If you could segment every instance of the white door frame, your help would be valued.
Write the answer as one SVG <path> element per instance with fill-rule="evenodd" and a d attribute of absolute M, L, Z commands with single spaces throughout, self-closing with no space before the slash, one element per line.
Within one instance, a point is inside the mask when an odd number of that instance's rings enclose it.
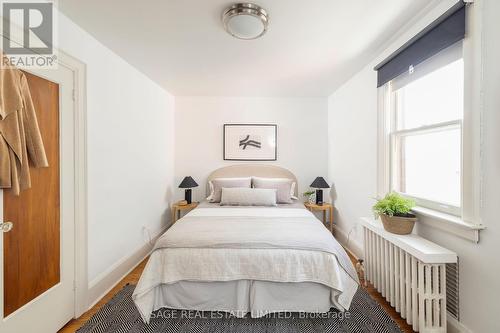
<path fill-rule="evenodd" d="M 74 318 L 78 318 L 88 310 L 89 303 L 88 296 L 88 230 L 87 215 L 88 211 L 87 200 L 88 191 L 87 180 L 87 117 L 86 74 L 87 72 L 85 63 L 59 49 L 60 48 L 54 47 L 57 51 L 57 59 L 58 63 L 70 69 L 73 73 L 74 81 L 73 79 L 74 119 L 74 160 L 75 170 L 74 174 L 75 178 L 74 182 L 75 198 L 74 206 L 75 208 L 74 225 L 75 235 L 75 251 L 74 294 L 75 292 Z M 13 30 L 10 39 L 14 42 L 20 45 L 22 29 L 18 26 L 18 30 Z M 3 23 L 3 17 L 0 16 L 0 23 Z M 1 36 L 3 39 L 7 36 Z"/>
<path fill-rule="evenodd" d="M 87 128 L 86 123 L 87 119 L 86 104 L 86 65 L 82 62 L 64 52 L 59 50 L 58 53 L 58 62 L 72 70 L 74 75 L 74 85 L 73 89 L 74 103 L 74 130 L 75 183 L 75 259 L 74 289 L 75 293 L 75 319 L 88 310 L 88 253 L 87 248 L 88 244 L 87 219 L 87 141 Z"/>

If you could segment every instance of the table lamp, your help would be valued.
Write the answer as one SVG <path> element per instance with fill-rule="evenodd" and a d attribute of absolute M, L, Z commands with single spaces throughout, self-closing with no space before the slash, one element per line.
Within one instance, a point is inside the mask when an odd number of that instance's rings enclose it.
<path fill-rule="evenodd" d="M 326 188 L 330 188 L 330 187 L 323 177 L 316 177 L 316 178 L 310 186 L 310 187 L 315 188 L 316 188 L 316 204 L 318 205 L 322 205 L 323 203 L 323 191 L 322 189 Z"/>
<path fill-rule="evenodd" d="M 192 200 L 192 188 L 199 186 L 191 176 L 186 176 L 188 177 L 185 177 L 179 186 L 179 188 L 185 188 L 185 199 L 187 203 L 187 204 L 191 204 Z"/>

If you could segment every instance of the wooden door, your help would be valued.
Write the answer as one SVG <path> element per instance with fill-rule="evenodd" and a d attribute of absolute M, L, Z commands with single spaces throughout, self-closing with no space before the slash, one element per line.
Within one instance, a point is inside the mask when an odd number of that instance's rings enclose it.
<path fill-rule="evenodd" d="M 0 332 L 5 333 L 34 332 L 47 333 L 56 332 L 74 317 L 75 301 L 75 154 L 74 146 L 75 125 L 73 93 L 74 72 L 61 63 L 57 69 L 33 69 L 26 73 L 34 103 L 43 140 L 50 166 L 42 169 L 31 169 L 32 188 L 23 192 L 17 197 L 12 195 L 9 190 L 0 190 L 0 222 L 13 222 L 13 229 L 0 236 Z"/>
<path fill-rule="evenodd" d="M 60 180 L 59 157 L 59 84 L 25 72 L 27 78 L 35 108 L 39 125 L 49 164 L 48 168 L 30 168 L 32 187 L 16 196 L 6 189 L 3 198 L 3 220 L 15 222 L 12 230 L 4 235 L 4 318 L 60 282 Z"/>

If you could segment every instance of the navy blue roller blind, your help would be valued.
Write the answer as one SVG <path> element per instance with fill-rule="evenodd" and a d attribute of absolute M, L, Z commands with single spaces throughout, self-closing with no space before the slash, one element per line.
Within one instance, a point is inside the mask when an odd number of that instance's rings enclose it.
<path fill-rule="evenodd" d="M 390 56 L 374 68 L 377 72 L 377 87 L 379 87 L 407 71 L 410 66 L 415 66 L 438 53 L 448 47 L 465 38 L 465 4 L 461 1 L 454 6 L 413 38 Z"/>

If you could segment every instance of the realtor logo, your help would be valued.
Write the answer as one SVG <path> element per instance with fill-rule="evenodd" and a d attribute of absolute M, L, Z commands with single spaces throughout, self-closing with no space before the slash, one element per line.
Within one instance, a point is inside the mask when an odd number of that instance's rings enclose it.
<path fill-rule="evenodd" d="M 2 65 L 6 66 L 11 65 L 21 68 L 35 67 L 40 68 L 54 68 L 57 63 L 54 46 L 55 27 L 54 2 L 38 0 L 28 2 L 24 2 L 13 0 L 2 1 L 2 50 L 3 54 Z"/>

